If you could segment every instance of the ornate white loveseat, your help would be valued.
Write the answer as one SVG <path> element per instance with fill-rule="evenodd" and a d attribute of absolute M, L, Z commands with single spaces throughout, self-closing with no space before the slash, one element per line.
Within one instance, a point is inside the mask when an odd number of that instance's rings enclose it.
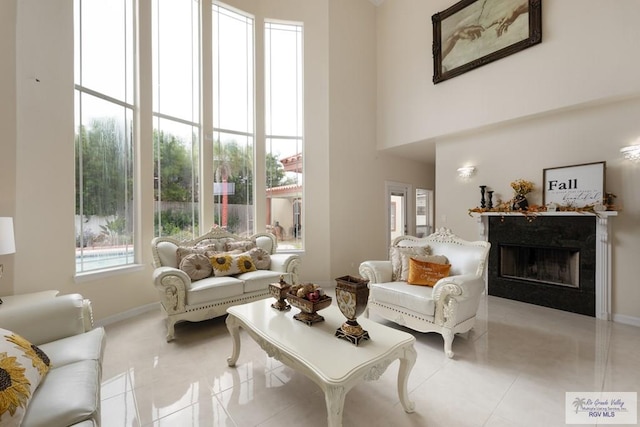
<path fill-rule="evenodd" d="M 442 228 L 427 237 L 402 236 L 395 239 L 390 250 L 390 261 L 365 261 L 360 265 L 359 272 L 362 277 L 369 280 L 370 295 L 365 317 L 373 313 L 399 324 L 421 332 L 438 332 L 444 337 L 444 350 L 448 357 L 453 357 L 452 344 L 455 334 L 469 331 L 474 325 L 480 299 L 485 287 L 483 273 L 487 262 L 490 244 L 484 241 L 469 242 L 456 236 L 448 229 Z M 408 284 L 406 280 L 408 267 L 415 265 L 410 259 L 429 255 L 444 255 L 450 266 L 449 275 L 438 280 L 433 287 Z"/>
<path fill-rule="evenodd" d="M 185 321 L 196 322 L 224 315 L 228 307 L 269 297 L 268 284 L 278 282 L 281 275 L 290 284 L 298 283 L 299 255 L 293 254 L 276 253 L 277 245 L 276 237 L 269 233 L 258 233 L 246 239 L 219 228 L 212 228 L 211 231 L 193 240 L 180 241 L 167 237 L 156 237 L 152 242 L 154 265 L 153 281 L 160 298 L 161 308 L 167 317 L 167 342 L 174 338 L 176 322 Z"/>

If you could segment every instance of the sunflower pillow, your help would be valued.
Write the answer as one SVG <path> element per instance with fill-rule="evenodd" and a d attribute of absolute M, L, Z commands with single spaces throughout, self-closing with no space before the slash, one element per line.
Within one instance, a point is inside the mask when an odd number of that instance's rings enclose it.
<path fill-rule="evenodd" d="M 28 404 L 36 389 L 50 368 L 50 361 L 47 355 L 34 345 L 22 337 L 8 330 L 0 328 L 0 426 L 19 426 L 24 418 Z"/>
<path fill-rule="evenodd" d="M 245 253 L 221 253 L 215 254 L 210 257 L 210 262 L 213 269 L 213 273 L 215 277 L 227 276 L 256 270 L 256 266 L 251 256 Z"/>

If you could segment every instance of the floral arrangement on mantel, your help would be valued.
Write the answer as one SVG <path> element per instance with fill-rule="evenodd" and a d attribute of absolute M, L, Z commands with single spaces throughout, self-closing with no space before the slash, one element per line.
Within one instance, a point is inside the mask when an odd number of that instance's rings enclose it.
<path fill-rule="evenodd" d="M 518 179 L 510 183 L 511 188 L 514 190 L 515 194 L 514 198 L 506 202 L 502 202 L 497 205 L 490 208 L 475 207 L 468 210 L 470 216 L 474 213 L 484 213 L 488 212 L 505 213 L 520 213 L 526 215 L 535 215 L 539 213 L 548 211 L 547 206 L 537 205 L 538 204 L 528 205 L 526 209 L 514 209 L 514 201 L 523 198 L 535 188 L 533 182 L 522 179 Z M 577 207 L 569 205 L 557 205 L 554 211 L 569 212 L 594 213 L 598 211 L 595 204 L 592 204 L 581 207 Z M 614 211 L 619 209 L 614 204 L 614 200 L 617 196 L 612 193 L 606 193 L 602 205 L 608 211 Z"/>
<path fill-rule="evenodd" d="M 531 181 L 527 181 L 523 179 L 519 179 L 514 181 L 510 184 L 516 195 L 526 196 L 525 195 L 533 191 L 534 187 L 534 185 Z"/>

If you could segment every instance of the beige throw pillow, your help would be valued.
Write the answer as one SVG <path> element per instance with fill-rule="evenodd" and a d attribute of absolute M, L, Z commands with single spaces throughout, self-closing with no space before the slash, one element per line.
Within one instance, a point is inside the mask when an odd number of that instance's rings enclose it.
<path fill-rule="evenodd" d="M 256 248 L 256 242 L 252 240 L 243 240 L 241 241 L 227 241 L 225 244 L 225 251 L 240 250 L 242 253 L 251 249 Z"/>
<path fill-rule="evenodd" d="M 422 256 L 430 254 L 430 246 L 424 246 L 406 247 L 404 246 L 392 246 L 390 249 L 390 258 L 392 265 L 392 280 L 397 281 L 406 281 L 408 276 L 409 266 L 409 258 L 412 256 Z"/>
<path fill-rule="evenodd" d="M 257 247 L 246 252 L 252 259 L 255 265 L 258 270 L 266 270 L 270 269 L 271 260 L 270 255 L 267 251 L 261 248 Z"/>
<path fill-rule="evenodd" d="M 201 254 L 205 255 L 207 252 L 216 251 L 216 245 L 212 244 L 204 245 L 194 247 L 190 246 L 179 246 L 176 251 L 177 261 L 178 266 L 179 266 L 183 258 L 189 255 L 194 254 Z"/>
<path fill-rule="evenodd" d="M 181 260 L 179 267 L 184 272 L 194 281 L 200 280 L 210 276 L 212 272 L 212 267 L 209 258 L 205 255 L 196 253 L 187 255 Z"/>

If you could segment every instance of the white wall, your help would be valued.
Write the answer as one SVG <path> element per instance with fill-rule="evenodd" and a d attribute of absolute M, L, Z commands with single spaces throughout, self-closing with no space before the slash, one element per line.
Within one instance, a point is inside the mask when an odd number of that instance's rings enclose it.
<path fill-rule="evenodd" d="M 543 1 L 543 40 L 540 44 L 436 85 L 431 84 L 433 69 L 431 52 L 432 36 L 431 15 L 452 5 L 447 1 L 394 0 L 385 2 L 379 7 L 378 22 L 379 36 L 378 57 L 378 146 L 389 147 L 420 141 L 436 143 L 436 225 L 449 227 L 468 240 L 479 237 L 475 220 L 467 215 L 467 209 L 480 205 L 479 185 L 488 185 L 496 191 L 494 199 L 512 197 L 509 182 L 522 177 L 540 185 L 544 168 L 600 161 L 607 161 L 606 190 L 615 193 L 623 209 L 613 221 L 613 310 L 616 320 L 640 325 L 640 289 L 637 285 L 640 265 L 633 260 L 640 251 L 640 166 L 622 161 L 618 149 L 640 137 L 640 59 L 636 45 L 640 37 L 640 3 L 635 0 L 619 0 L 614 8 L 595 0 Z M 476 165 L 478 174 L 467 182 L 458 179 L 455 169 L 466 164 Z M 539 189 L 530 198 L 532 203 L 542 203 Z"/>
<path fill-rule="evenodd" d="M 376 63 L 376 8 L 368 1 L 330 0 L 330 164 L 328 178 L 331 190 L 330 199 L 331 279 L 349 274 L 357 276 L 359 264 L 366 259 L 386 259 L 388 255 L 386 239 L 388 235 L 385 180 L 407 183 L 414 187 L 433 188 L 433 168 L 417 162 L 398 158 L 379 152 L 375 149 L 377 92 Z"/>
<path fill-rule="evenodd" d="M 0 128 L 2 132 L 0 139 L 0 216 L 15 217 L 15 201 L 16 189 L 15 185 L 16 139 L 16 99 L 15 76 L 16 20 L 17 0 L 8 0 L 0 2 Z M 4 272 L 0 282 L 0 295 L 8 295 L 13 293 L 14 265 L 15 255 L 0 255 L 0 262 L 4 267 Z"/>

